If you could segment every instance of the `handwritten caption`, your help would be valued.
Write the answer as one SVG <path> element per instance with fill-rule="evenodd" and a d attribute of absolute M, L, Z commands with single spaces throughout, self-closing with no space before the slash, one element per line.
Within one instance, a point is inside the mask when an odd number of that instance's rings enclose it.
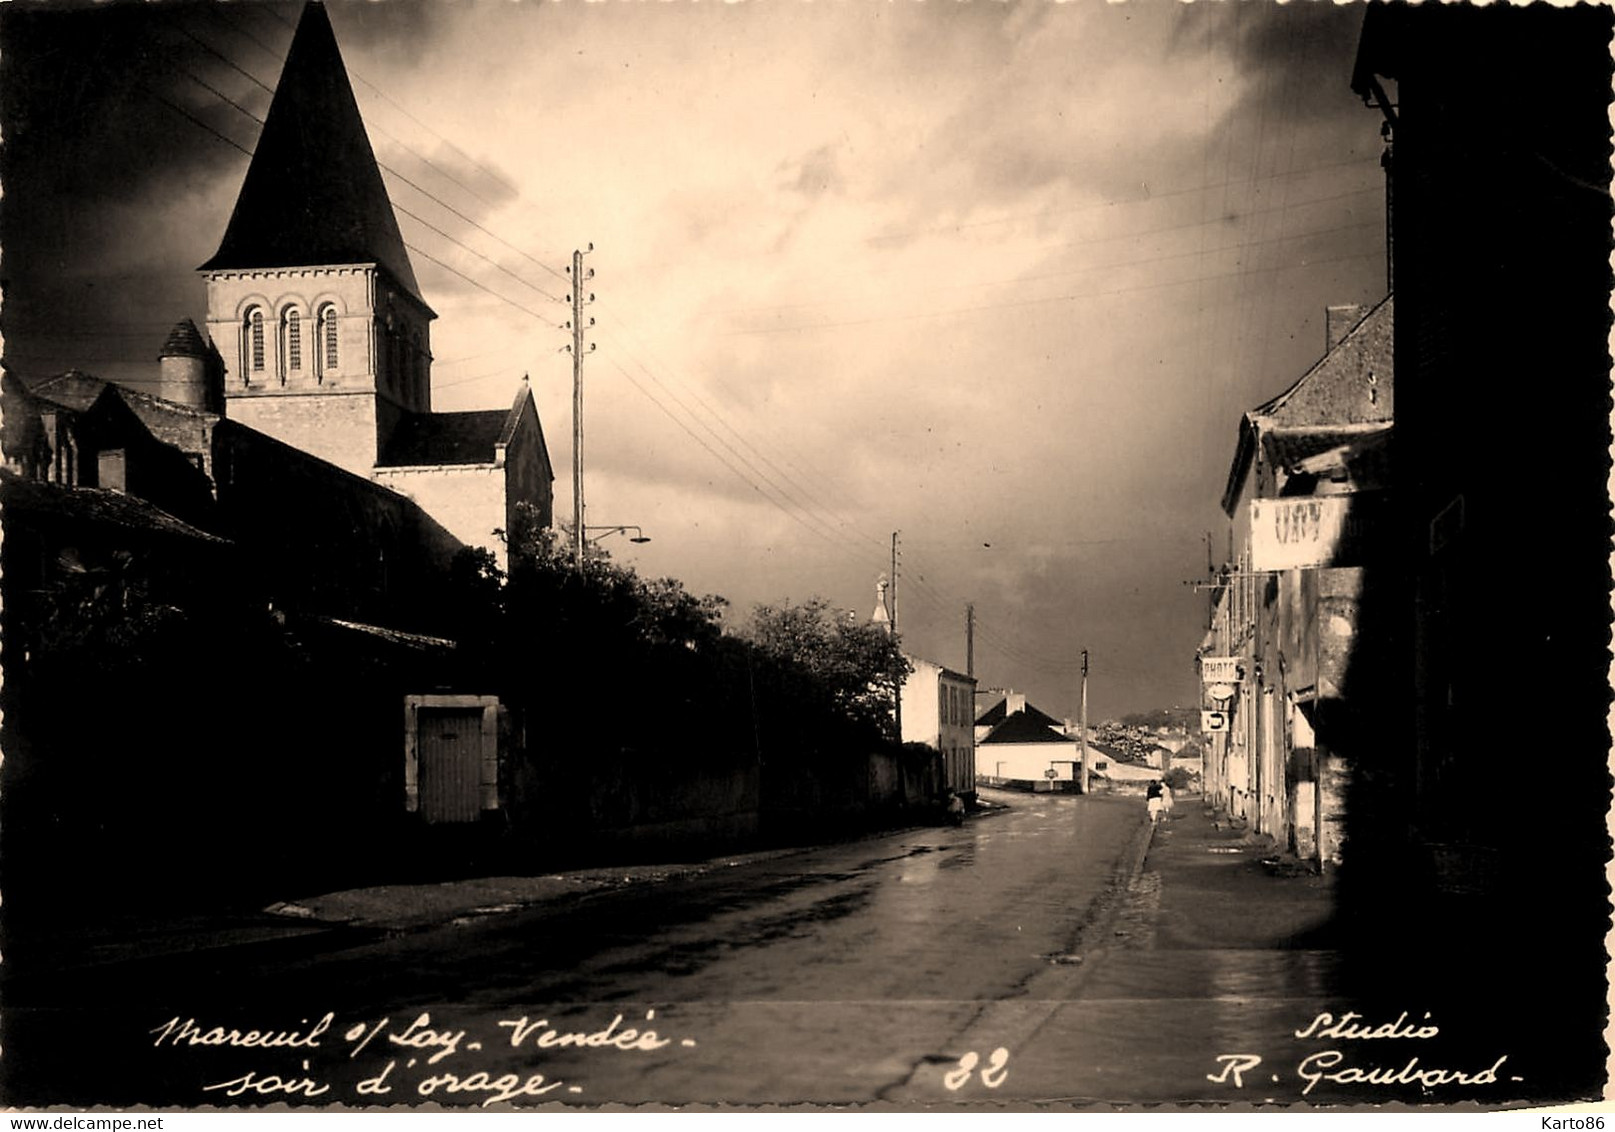
<path fill-rule="evenodd" d="M 287 1073 L 256 1068 L 200 1086 L 200 1091 L 216 1098 L 324 1099 L 330 1104 L 346 1098 L 379 1104 L 399 1103 L 409 1098 L 476 1101 L 482 1106 L 583 1093 L 583 1086 L 536 1072 L 477 1068 L 477 1060 L 497 1054 L 502 1057 L 546 1051 L 572 1050 L 602 1056 L 645 1054 L 668 1049 L 694 1049 L 695 1039 L 665 1037 L 649 1024 L 656 1018 L 654 1009 L 645 1011 L 643 1022 L 626 1025 L 620 1012 L 601 1028 L 563 1029 L 544 1018 L 516 1017 L 496 1020 L 496 1034 L 474 1037 L 466 1030 L 434 1024 L 430 1012 L 421 1012 L 405 1023 L 388 1017 L 339 1025 L 333 1012 L 295 1029 L 243 1029 L 203 1025 L 194 1018 L 174 1018 L 150 1031 L 155 1049 L 208 1048 L 288 1052 L 298 1057 L 300 1070 Z M 315 1062 L 328 1060 L 334 1053 L 352 1062 L 367 1052 L 381 1068 L 343 1086 L 326 1070 L 312 1068 Z"/>
<path fill-rule="evenodd" d="M 1367 1064 L 1339 1048 L 1328 1048 L 1304 1054 L 1289 1070 L 1295 1080 L 1306 1082 L 1299 1092 L 1304 1097 L 1321 1083 L 1384 1087 L 1417 1086 L 1427 1091 L 1446 1086 L 1473 1087 L 1496 1084 L 1509 1055 L 1498 1056 L 1491 1064 L 1460 1069 L 1425 1065 L 1418 1054 L 1402 1059 L 1400 1052 L 1385 1063 Z M 1428 1011 L 1415 1023 L 1404 1010 L 1394 1021 L 1372 1024 L 1354 1011 L 1338 1015 L 1320 1012 L 1304 1027 L 1293 1032 L 1296 1041 L 1337 1043 L 1420 1042 L 1437 1038 L 1442 1033 Z M 1264 1057 L 1253 1053 L 1216 1054 L 1218 1070 L 1205 1076 L 1209 1082 L 1245 1089 L 1247 1077 L 1256 1082 L 1279 1084 L 1286 1079 L 1285 1072 L 1264 1067 Z"/>

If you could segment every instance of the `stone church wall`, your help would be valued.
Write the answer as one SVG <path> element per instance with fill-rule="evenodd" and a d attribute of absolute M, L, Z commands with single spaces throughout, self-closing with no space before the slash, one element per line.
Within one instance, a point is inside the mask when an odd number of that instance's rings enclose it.
<path fill-rule="evenodd" d="M 509 530 L 506 512 L 505 486 L 506 470 L 491 464 L 449 466 L 417 466 L 375 469 L 373 475 L 377 483 L 407 496 L 455 537 L 468 546 L 484 547 L 494 552 L 502 568 L 505 564 L 505 545 L 492 533 L 498 528 Z"/>

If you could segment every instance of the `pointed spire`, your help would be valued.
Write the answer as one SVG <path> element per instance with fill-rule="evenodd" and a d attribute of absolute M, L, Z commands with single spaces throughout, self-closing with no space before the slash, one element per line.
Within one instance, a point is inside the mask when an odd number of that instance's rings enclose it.
<path fill-rule="evenodd" d="M 876 583 L 876 606 L 871 618 L 871 623 L 883 629 L 889 634 L 891 630 L 891 620 L 888 602 L 888 595 L 889 581 L 886 574 L 881 573 Z"/>
<path fill-rule="evenodd" d="M 305 5 L 242 187 L 219 250 L 200 270 L 250 269 L 376 262 L 416 299 L 421 295 L 324 6 L 312 1 Z"/>

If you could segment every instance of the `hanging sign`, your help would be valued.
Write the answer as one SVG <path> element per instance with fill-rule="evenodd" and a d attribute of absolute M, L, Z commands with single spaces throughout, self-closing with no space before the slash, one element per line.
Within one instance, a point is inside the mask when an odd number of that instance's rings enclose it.
<path fill-rule="evenodd" d="M 1203 657 L 1200 661 L 1201 680 L 1207 684 L 1238 684 L 1243 678 L 1242 657 Z"/>
<path fill-rule="evenodd" d="M 1201 711 L 1201 726 L 1202 732 L 1207 734 L 1225 732 L 1229 729 L 1228 713 L 1221 711 Z"/>
<path fill-rule="evenodd" d="M 1384 506 L 1380 494 L 1367 492 L 1341 495 L 1259 499 L 1250 500 L 1250 565 L 1253 570 L 1268 571 L 1298 568 L 1362 565 L 1368 553 L 1370 536 Z"/>
<path fill-rule="evenodd" d="M 1233 685 L 1224 683 L 1206 685 L 1205 692 L 1214 701 L 1225 701 L 1230 699 L 1236 694 L 1236 689 Z"/>

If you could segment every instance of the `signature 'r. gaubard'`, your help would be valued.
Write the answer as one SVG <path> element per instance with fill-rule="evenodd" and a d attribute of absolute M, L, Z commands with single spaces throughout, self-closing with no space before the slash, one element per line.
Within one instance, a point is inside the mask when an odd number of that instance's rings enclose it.
<path fill-rule="evenodd" d="M 1444 1086 L 1478 1087 L 1495 1084 L 1508 1055 L 1500 1055 L 1488 1067 L 1464 1070 L 1423 1065 L 1418 1054 L 1389 1064 L 1363 1065 L 1349 1064 L 1346 1052 L 1331 1047 L 1305 1055 L 1295 1066 L 1294 1074 L 1305 1082 L 1300 1095 L 1307 1096 L 1321 1083 L 1386 1087 L 1414 1085 L 1426 1089 Z M 1437 1037 L 1441 1031 L 1428 1011 L 1416 1022 L 1410 1022 L 1408 1011 L 1402 1011 L 1394 1021 L 1372 1024 L 1355 1012 L 1348 1011 L 1337 1016 L 1326 1011 L 1316 1014 L 1308 1025 L 1293 1032 L 1294 1039 L 1351 1042 L 1394 1041 L 1424 1041 Z M 1264 1060 L 1259 1054 L 1242 1053 L 1217 1055 L 1220 1071 L 1205 1075 L 1210 1082 L 1243 1088 L 1245 1075 L 1253 1073 Z M 1271 1082 L 1282 1081 L 1282 1074 L 1270 1073 Z"/>

